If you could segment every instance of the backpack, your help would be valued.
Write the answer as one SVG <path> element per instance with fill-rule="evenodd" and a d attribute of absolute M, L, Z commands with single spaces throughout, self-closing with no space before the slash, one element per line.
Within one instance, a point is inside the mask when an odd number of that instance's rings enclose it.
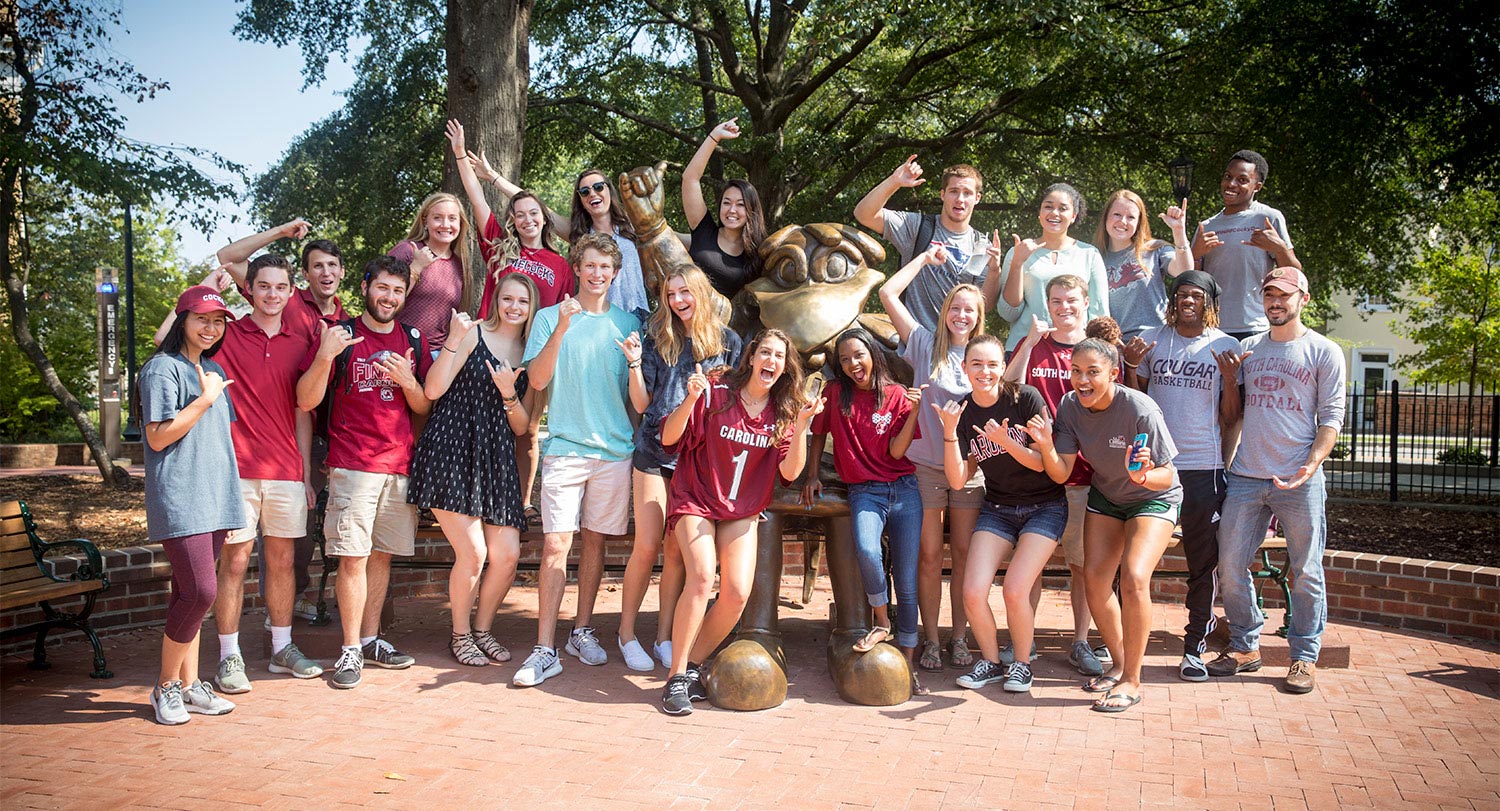
<path fill-rule="evenodd" d="M 916 234 L 909 256 L 915 258 L 925 252 L 930 245 L 938 223 L 938 216 L 930 214 L 922 213 Z"/>

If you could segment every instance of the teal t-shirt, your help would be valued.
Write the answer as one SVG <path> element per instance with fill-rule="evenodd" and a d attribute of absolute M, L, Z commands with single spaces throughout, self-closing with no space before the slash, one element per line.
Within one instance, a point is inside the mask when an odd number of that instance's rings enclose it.
<path fill-rule="evenodd" d="M 641 327 L 636 317 L 612 304 L 606 312 L 597 314 L 582 312 L 574 316 L 560 346 L 549 389 L 548 435 L 542 454 L 549 456 L 577 456 L 612 461 L 629 459 L 634 451 L 633 428 L 629 416 L 627 361 L 617 343 Z M 560 304 L 539 310 L 532 324 L 523 362 L 528 365 L 541 351 L 556 330 Z"/>

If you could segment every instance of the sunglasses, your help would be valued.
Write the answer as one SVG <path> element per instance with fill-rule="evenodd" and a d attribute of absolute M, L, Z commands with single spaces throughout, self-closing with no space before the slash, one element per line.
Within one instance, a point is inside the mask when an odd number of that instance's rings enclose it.
<path fill-rule="evenodd" d="M 599 181 L 592 184 L 581 186 L 577 188 L 577 194 L 581 197 L 588 197 L 590 193 L 602 195 L 605 189 L 609 187 L 607 181 Z"/>

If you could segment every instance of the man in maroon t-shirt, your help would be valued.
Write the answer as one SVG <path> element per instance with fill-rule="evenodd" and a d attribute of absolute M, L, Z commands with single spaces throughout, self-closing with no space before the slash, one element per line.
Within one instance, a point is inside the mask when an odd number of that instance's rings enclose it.
<path fill-rule="evenodd" d="M 416 329 L 395 321 L 405 301 L 411 271 L 405 262 L 383 255 L 365 263 L 362 286 L 366 311 L 347 329 L 341 325 L 325 326 L 318 342 L 305 357 L 297 390 L 298 407 L 310 412 L 329 396 L 329 500 L 324 529 L 327 553 L 340 557 L 337 592 L 344 646 L 335 667 L 333 686 L 346 689 L 359 686 L 365 659 L 385 668 L 408 668 L 415 660 L 378 637 L 380 614 L 387 588 L 392 555 L 412 555 L 418 510 L 406 500 L 408 471 L 414 447 L 413 414 L 426 414 L 431 408 L 420 381 L 432 363 L 426 342 Z"/>
<path fill-rule="evenodd" d="M 1071 360 L 1074 345 L 1084 340 L 1089 301 L 1087 283 L 1077 275 L 1063 274 L 1050 280 L 1046 286 L 1047 306 L 1053 325 L 1049 326 L 1034 317 L 1027 336 L 1017 345 L 1006 371 L 1006 378 L 1038 388 L 1053 416 L 1064 395 L 1073 390 L 1071 379 Z M 1065 486 L 1068 502 L 1068 521 L 1060 541 L 1070 573 L 1070 599 L 1073 611 L 1075 636 L 1068 660 L 1085 675 L 1096 676 L 1105 672 L 1107 651 L 1103 646 L 1094 649 L 1088 641 L 1091 618 L 1084 590 L 1083 525 L 1092 470 L 1081 456 Z M 1033 608 L 1039 600 L 1040 588 L 1033 590 Z M 1002 651 L 1002 661 L 1010 653 Z"/>

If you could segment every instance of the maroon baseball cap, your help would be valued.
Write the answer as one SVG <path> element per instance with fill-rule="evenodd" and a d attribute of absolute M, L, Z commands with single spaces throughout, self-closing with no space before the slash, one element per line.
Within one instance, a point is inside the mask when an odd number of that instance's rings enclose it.
<path fill-rule="evenodd" d="M 1262 281 L 1262 289 L 1274 287 L 1289 293 L 1300 292 L 1306 294 L 1310 292 L 1308 280 L 1304 273 L 1299 269 L 1291 266 L 1276 267 L 1266 274 Z"/>
<path fill-rule="evenodd" d="M 179 297 L 175 310 L 178 315 L 188 312 L 205 313 L 223 312 L 228 320 L 236 318 L 220 294 L 210 286 L 204 285 L 197 285 L 187 289 Z"/>

